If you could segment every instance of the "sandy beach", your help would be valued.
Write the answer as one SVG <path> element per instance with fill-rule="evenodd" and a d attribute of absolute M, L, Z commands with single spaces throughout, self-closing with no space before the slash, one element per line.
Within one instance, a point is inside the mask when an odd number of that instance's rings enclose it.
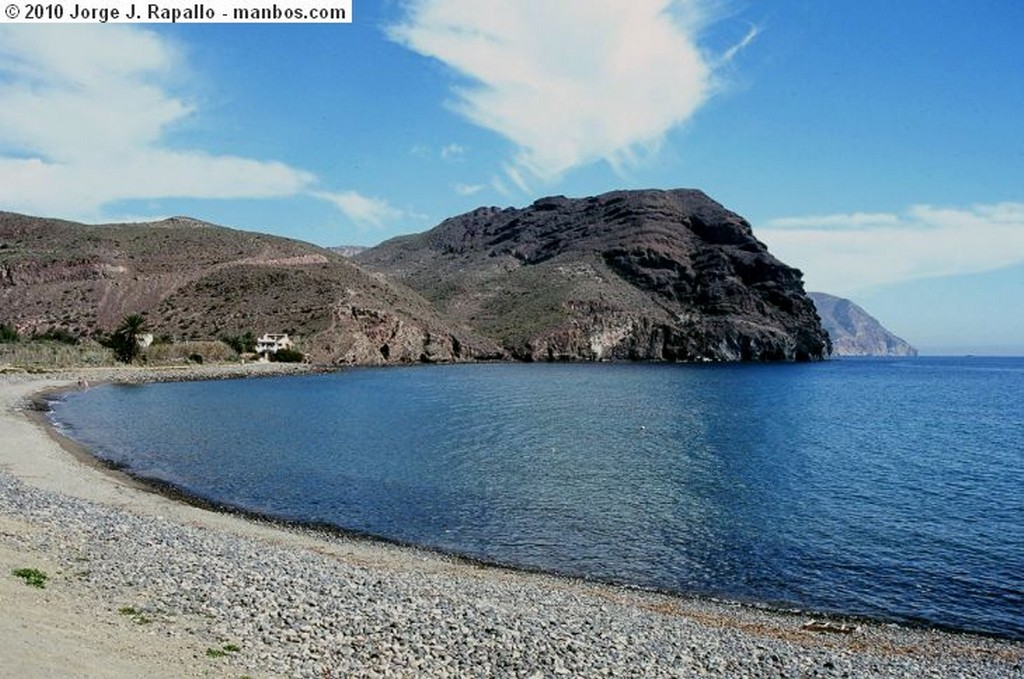
<path fill-rule="evenodd" d="M 414 549 L 271 524 L 176 502 L 96 463 L 51 431 L 32 404 L 36 394 L 75 386 L 79 377 L 95 381 L 247 376 L 272 367 L 240 366 L 187 372 L 116 369 L 33 375 L 0 374 L 0 677 L 237 677 L 448 676 L 555 677 L 631 676 L 670 677 L 1024 677 L 1024 643 L 880 623 L 832 620 L 819 616 L 666 595 L 480 565 Z M 48 575 L 43 589 L 29 586 L 12 572 L 31 567 Z"/>

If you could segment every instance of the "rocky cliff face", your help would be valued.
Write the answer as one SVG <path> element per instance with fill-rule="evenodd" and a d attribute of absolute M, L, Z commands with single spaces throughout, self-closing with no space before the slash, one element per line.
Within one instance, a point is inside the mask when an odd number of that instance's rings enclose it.
<path fill-rule="evenodd" d="M 24 336 L 58 327 L 82 336 L 111 331 L 127 313 L 143 313 L 154 335 L 168 335 L 176 339 L 210 339 L 243 333 L 288 332 L 301 338 L 300 348 L 317 361 L 366 364 L 461 360 L 502 353 L 494 344 L 441 318 L 427 301 L 411 290 L 367 272 L 340 255 L 306 243 L 219 227 L 180 217 L 149 224 L 91 226 L 0 212 L 0 322 L 13 323 Z"/>
<path fill-rule="evenodd" d="M 427 233 L 398 238 L 356 255 L 356 262 L 407 284 L 435 304 L 442 314 L 470 327 L 505 348 L 513 357 L 525 360 L 592 360 L 615 359 L 685 361 L 780 360 L 815 360 L 828 356 L 828 338 L 802 285 L 800 272 L 776 260 L 753 235 L 747 221 L 696 190 L 652 191 L 618 191 L 586 199 L 545 198 L 524 209 L 483 208 L 449 219 Z"/>
<path fill-rule="evenodd" d="M 862 308 L 849 300 L 818 292 L 810 292 L 809 294 L 817 309 L 823 325 L 831 337 L 834 356 L 917 356 L 917 350 L 904 340 L 893 334 Z"/>

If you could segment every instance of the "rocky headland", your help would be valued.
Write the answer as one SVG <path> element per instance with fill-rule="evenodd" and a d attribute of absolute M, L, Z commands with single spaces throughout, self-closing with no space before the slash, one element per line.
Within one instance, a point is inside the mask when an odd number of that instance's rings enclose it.
<path fill-rule="evenodd" d="M 749 223 L 698 190 L 619 191 L 575 200 L 560 196 L 541 199 L 526 208 L 483 208 L 446 220 L 427 233 L 396 238 L 356 255 L 356 262 L 413 288 L 436 306 L 441 314 L 497 343 L 519 360 L 639 360 L 672 361 L 817 360 L 828 355 L 828 338 L 803 287 L 799 271 L 778 261 L 753 234 Z"/>
<path fill-rule="evenodd" d="M 917 349 L 885 328 L 878 320 L 852 301 L 821 292 L 808 292 L 809 296 L 815 304 L 823 326 L 829 333 L 832 343 L 832 353 L 836 356 L 912 357 L 917 355 Z"/>

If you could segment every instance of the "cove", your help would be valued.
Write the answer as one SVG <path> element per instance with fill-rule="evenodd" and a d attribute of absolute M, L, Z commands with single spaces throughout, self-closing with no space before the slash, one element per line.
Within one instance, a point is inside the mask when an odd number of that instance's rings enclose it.
<path fill-rule="evenodd" d="M 499 364 L 351 370 L 328 375 L 133 386 L 107 385 L 68 395 L 54 406 L 54 421 L 67 434 L 134 475 L 171 484 L 194 496 L 264 515 L 331 526 L 507 565 L 678 592 L 856 615 L 1024 638 L 1024 422 L 1019 409 L 1024 359 L 851 360 L 779 365 Z"/>

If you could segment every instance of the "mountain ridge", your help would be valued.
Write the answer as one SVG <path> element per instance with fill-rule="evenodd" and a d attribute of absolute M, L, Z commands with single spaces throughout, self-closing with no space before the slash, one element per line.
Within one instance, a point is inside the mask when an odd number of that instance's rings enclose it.
<path fill-rule="evenodd" d="M 328 362 L 379 363 L 460 359 L 500 354 L 500 350 L 467 330 L 449 325 L 421 296 L 403 286 L 367 272 L 340 255 L 301 241 L 222 227 L 189 218 L 175 217 L 152 223 L 88 225 L 0 211 L 0 306 L 25 335 L 58 326 L 85 337 L 111 331 L 126 314 L 143 313 L 153 334 L 182 339 L 210 339 L 246 332 L 289 332 L 303 337 L 305 350 L 314 360 Z"/>
<path fill-rule="evenodd" d="M 696 189 L 617 191 L 585 198 L 545 197 L 524 208 L 482 207 L 445 220 L 425 233 L 401 236 L 367 250 L 325 248 L 287 238 L 232 229 L 181 216 L 150 223 L 90 225 L 0 212 L 0 303 L 22 331 L 36 332 L 58 327 L 86 337 L 110 331 L 128 313 L 144 313 L 153 333 L 179 339 L 210 339 L 247 332 L 287 332 L 302 338 L 302 349 L 315 361 L 370 364 L 497 359 L 533 360 L 762 361 L 821 360 L 829 353 L 829 339 L 803 286 L 800 271 L 777 260 L 755 236 L 748 222 Z"/>

